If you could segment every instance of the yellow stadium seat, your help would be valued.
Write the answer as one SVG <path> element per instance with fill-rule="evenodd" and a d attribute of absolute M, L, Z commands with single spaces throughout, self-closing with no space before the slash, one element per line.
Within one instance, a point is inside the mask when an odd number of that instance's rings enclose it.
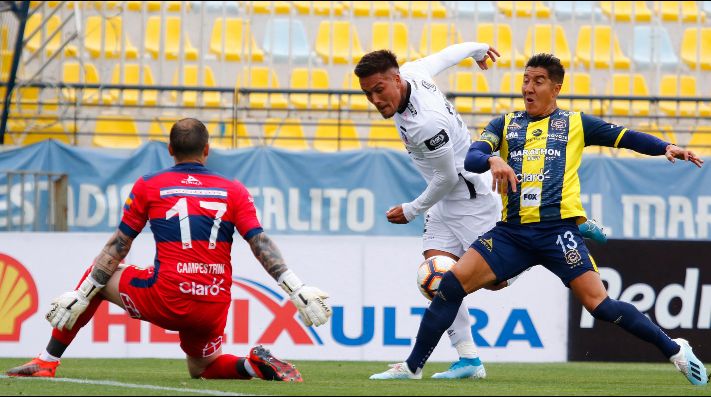
<path fill-rule="evenodd" d="M 13 54 L 10 52 L 6 52 L 2 51 L 4 52 L 0 52 L 0 80 L 5 81 L 7 80 L 10 73 L 11 65 L 12 67 L 12 62 Z"/>
<path fill-rule="evenodd" d="M 630 75 L 622 74 L 615 74 L 607 87 L 607 94 L 617 96 L 650 96 L 647 84 L 643 75 L 639 74 Z M 626 101 L 628 100 L 613 100 L 606 103 L 607 111 L 612 110 L 612 114 L 617 115 L 632 115 L 645 116 L 649 115 L 651 105 L 650 101 L 644 100 Z"/>
<path fill-rule="evenodd" d="M 662 20 L 667 21 L 697 22 L 697 18 L 699 22 L 706 22 L 706 15 L 699 9 L 695 1 L 654 1 L 654 9 L 657 14 L 662 17 Z"/>
<path fill-rule="evenodd" d="M 42 5 L 44 5 L 50 8 L 55 8 L 62 2 L 60 1 L 31 1 L 30 4 L 30 8 L 31 10 Z"/>
<path fill-rule="evenodd" d="M 555 55 L 559 58 L 566 69 L 570 67 L 571 63 L 571 52 L 562 26 L 558 25 L 553 26 L 549 25 L 536 24 L 535 26 L 530 26 L 527 33 L 524 51 L 524 57 L 529 58 L 538 53 L 550 53 Z M 552 33 L 554 28 L 555 34 Z"/>
<path fill-rule="evenodd" d="M 696 154 L 702 156 L 711 156 L 711 127 L 707 126 L 698 126 L 694 131 L 692 135 L 690 140 L 686 146 L 690 150 L 692 150 Z"/>
<path fill-rule="evenodd" d="M 342 88 L 345 90 L 357 90 L 358 93 L 351 95 L 341 95 L 341 108 L 348 108 L 354 110 L 366 110 L 372 107 L 364 93 L 362 91 L 360 85 L 359 78 L 352 73 L 346 73 Z"/>
<path fill-rule="evenodd" d="M 160 12 L 162 3 L 164 6 L 165 11 L 174 12 L 181 12 L 181 7 L 182 1 L 127 1 L 128 8 L 130 11 L 141 12 L 145 8 L 149 12 L 153 13 Z M 190 10 L 189 2 L 185 2 L 187 5 L 187 10 Z"/>
<path fill-rule="evenodd" d="M 315 150 L 323 152 L 333 152 L 347 150 L 356 150 L 361 148 L 361 146 L 353 120 L 343 119 L 319 119 L 314 136 L 313 146 Z"/>
<path fill-rule="evenodd" d="M 600 7 L 605 15 L 617 21 L 629 22 L 633 20 L 639 22 L 650 22 L 652 14 L 645 1 L 600 1 Z"/>
<path fill-rule="evenodd" d="M 671 125 L 659 125 L 654 122 L 650 123 L 643 123 L 639 124 L 632 129 L 649 134 L 654 136 L 664 141 L 679 145 L 681 145 Z"/>
<path fill-rule="evenodd" d="M 222 120 L 213 120 L 208 122 L 206 126 L 210 135 L 209 142 L 211 148 L 227 149 L 252 147 L 253 143 L 250 137 L 254 135 L 248 132 L 244 123 L 237 123 L 237 133 L 235 137 L 233 134 L 234 130 L 234 126 L 231 119 L 226 121 Z"/>
<path fill-rule="evenodd" d="M 213 72 L 211 66 L 204 66 L 202 73 L 202 81 L 199 80 L 199 71 L 197 65 L 184 65 L 183 72 L 182 81 L 179 81 L 179 72 L 177 69 L 173 77 L 173 85 L 187 87 L 215 87 L 216 85 Z M 201 104 L 198 101 L 198 91 L 182 91 L 182 102 L 183 106 L 193 107 L 197 106 L 214 107 L 219 107 L 221 104 L 221 97 L 219 92 L 203 92 Z M 171 94 L 172 101 L 178 100 L 178 93 L 174 91 Z"/>
<path fill-rule="evenodd" d="M 142 75 L 142 82 L 140 74 L 141 72 L 139 64 L 124 64 L 123 79 L 121 77 L 121 72 L 120 63 L 114 66 L 112 73 L 112 84 L 138 85 L 143 85 L 150 86 L 154 85 L 154 79 L 152 71 L 149 65 L 143 65 Z M 139 99 L 140 90 L 131 89 L 129 90 L 109 90 L 114 102 L 119 102 L 122 93 L 122 104 L 131 106 L 140 104 Z M 157 103 L 158 92 L 154 90 L 142 90 L 142 105 L 153 106 Z"/>
<path fill-rule="evenodd" d="M 328 73 L 325 69 L 317 68 L 310 69 L 304 68 L 297 68 L 292 70 L 290 84 L 290 89 L 308 89 L 323 90 L 330 88 Z M 326 109 L 339 107 L 338 98 L 327 94 L 290 94 L 290 101 L 297 109 Z"/>
<path fill-rule="evenodd" d="M 292 1 L 293 6 L 296 8 L 299 14 L 319 15 L 326 16 L 332 15 L 337 16 L 342 16 L 345 7 L 338 1 Z"/>
<path fill-rule="evenodd" d="M 592 95 L 592 85 L 591 76 L 586 73 L 577 73 L 565 76 L 563 85 L 561 89 L 560 95 Z M 570 99 L 558 99 L 557 103 L 560 109 L 570 110 L 592 114 L 601 114 L 602 110 L 602 106 L 600 101 L 585 100 L 579 99 L 572 100 Z"/>
<path fill-rule="evenodd" d="M 667 97 L 699 97 L 696 87 L 696 78 L 693 76 L 685 75 L 681 76 L 681 81 L 679 81 L 677 75 L 663 75 L 660 84 L 660 96 Z M 704 117 L 711 116 L 711 107 L 703 102 L 688 102 L 660 101 L 659 106 L 660 110 L 669 116 L 684 116 L 695 117 L 702 116 Z"/>
<path fill-rule="evenodd" d="M 426 18 L 430 16 L 433 18 L 446 18 L 447 14 L 446 8 L 438 1 L 394 1 L 393 3 L 395 8 L 400 14 L 403 17 L 407 17 Z"/>
<path fill-rule="evenodd" d="M 264 126 L 264 137 L 267 145 L 278 148 L 293 150 L 309 150 L 310 148 L 304 134 L 303 128 L 299 119 L 282 119 L 270 118 L 265 121 Z"/>
<path fill-rule="evenodd" d="M 66 83 L 100 84 L 100 79 L 97 70 L 94 64 L 90 63 L 84 63 L 83 74 L 82 73 L 80 64 L 76 62 L 67 62 L 63 64 L 63 74 L 62 81 Z M 100 92 L 96 89 L 86 89 L 82 90 L 70 88 L 66 88 L 61 91 L 66 100 L 73 103 L 77 101 L 77 93 L 81 94 L 80 103 L 97 104 L 101 98 L 102 103 L 111 103 L 111 96 L 105 92 Z"/>
<path fill-rule="evenodd" d="M 344 1 L 344 5 L 346 9 L 350 9 L 355 16 L 362 17 L 389 17 L 391 12 L 391 7 L 388 1 Z"/>
<path fill-rule="evenodd" d="M 684 32 L 681 47 L 681 59 L 692 69 L 711 70 L 711 28 L 701 28 L 700 30 L 696 28 L 687 28 Z"/>
<path fill-rule="evenodd" d="M 256 62 L 262 62 L 264 57 L 264 52 L 257 44 L 251 31 L 250 23 L 240 18 L 217 18 L 213 26 L 210 43 L 210 52 L 216 55 L 220 59 L 225 59 L 229 61 L 240 61 L 250 59 Z M 225 22 L 226 30 L 223 26 L 223 20 Z M 224 37 L 224 49 L 223 46 L 223 35 Z"/>
<path fill-rule="evenodd" d="M 21 87 L 15 89 L 12 93 L 12 102 L 11 111 L 15 113 L 30 114 L 34 114 L 50 112 L 55 112 L 58 108 L 56 98 L 46 98 L 55 92 L 54 90 L 47 90 L 43 92 L 40 88 L 32 87 Z"/>
<path fill-rule="evenodd" d="M 242 1 L 242 3 L 245 8 L 246 13 L 265 14 L 289 14 L 291 11 L 291 6 L 290 2 L 284 1 Z"/>
<path fill-rule="evenodd" d="M 510 67 L 513 59 L 517 67 L 524 67 L 526 60 L 518 51 L 514 46 L 513 41 L 513 35 L 510 25 L 506 24 L 493 24 L 485 23 L 477 25 L 477 41 L 483 43 L 489 43 L 498 50 L 501 55 L 495 64 L 498 67 Z M 487 65 L 491 66 L 492 62 L 489 60 Z"/>
<path fill-rule="evenodd" d="M 141 145 L 141 141 L 136 124 L 133 118 L 129 116 L 117 115 L 102 115 L 97 118 L 95 129 L 95 133 L 93 137 L 93 144 L 98 147 L 115 148 L 135 148 Z"/>
<path fill-rule="evenodd" d="M 358 34 L 354 26 L 348 21 L 336 21 L 332 22 L 326 21 L 322 21 L 319 26 L 316 42 L 316 52 L 322 59 L 325 64 L 331 62 L 339 64 L 357 63 L 364 55 Z"/>
<path fill-rule="evenodd" d="M 523 73 L 519 72 L 505 72 L 501 80 L 500 93 L 503 94 L 511 94 L 515 96 L 515 99 L 506 98 L 502 98 L 497 101 L 498 112 L 506 112 L 521 111 L 525 110 L 525 105 L 522 97 Z"/>
<path fill-rule="evenodd" d="M 549 18 L 551 14 L 551 10 L 541 1 L 498 1 L 497 5 L 500 11 L 508 17 L 513 17 L 511 16 L 529 18 L 534 17 L 534 12 L 536 18 Z"/>
<path fill-rule="evenodd" d="M 397 55 L 400 64 L 420 58 L 422 56 L 414 50 L 410 44 L 411 40 L 409 39 L 407 26 L 401 22 L 374 22 L 372 26 L 372 32 L 371 51 L 384 49 L 388 49 Z"/>
<path fill-rule="evenodd" d="M 115 59 L 121 57 L 122 49 L 122 36 L 125 43 L 125 59 L 136 59 L 138 55 L 138 51 L 131 41 L 129 35 L 123 35 L 122 16 L 117 16 L 106 19 L 100 16 L 91 16 L 87 18 L 86 29 L 86 34 L 84 42 L 85 47 L 92 58 L 97 58 L 102 57 L 102 25 L 104 26 L 103 57 L 110 59 Z"/>
<path fill-rule="evenodd" d="M 455 92 L 460 93 L 484 94 L 490 92 L 488 83 L 483 73 L 463 72 L 459 72 L 450 77 L 450 89 Z M 493 98 L 489 98 L 479 97 L 475 98 L 465 97 L 456 97 L 453 104 L 458 112 L 465 113 L 492 113 L 494 109 L 494 102 Z"/>
<path fill-rule="evenodd" d="M 166 22 L 164 33 L 163 49 L 165 58 L 169 60 L 177 60 L 181 53 L 180 43 L 181 34 L 182 30 L 180 17 L 174 16 L 169 16 L 165 18 Z M 160 35 L 161 29 L 161 16 L 151 16 L 148 20 L 145 38 L 145 48 L 151 55 L 154 60 L 159 58 L 161 47 Z M 187 60 L 197 60 L 198 56 L 197 49 L 193 47 L 188 35 L 184 34 L 182 43 L 183 57 Z"/>
<path fill-rule="evenodd" d="M 49 41 L 44 48 L 47 56 L 51 56 L 58 50 L 63 41 L 61 30 L 52 36 L 52 34 L 60 28 L 62 21 L 58 15 L 53 15 L 43 22 L 43 15 L 35 13 L 30 16 L 26 23 L 24 40 L 27 40 L 26 48 L 31 52 L 36 52 L 49 38 Z M 64 55 L 67 57 L 76 57 L 78 53 L 76 46 L 69 44 L 64 49 Z M 36 31 L 36 33 L 30 37 L 31 34 Z"/>
<path fill-rule="evenodd" d="M 367 147 L 372 148 L 383 148 L 403 151 L 405 148 L 402 142 L 402 140 L 393 121 L 391 120 L 383 120 L 379 121 L 376 121 L 371 124 L 370 130 L 368 136 Z"/>
<path fill-rule="evenodd" d="M 427 56 L 438 52 L 451 45 L 461 43 L 462 39 L 460 33 L 454 24 L 436 23 L 431 23 L 424 26 L 419 50 L 422 56 Z M 472 67 L 474 63 L 473 59 L 470 57 L 459 63 L 460 66 L 467 67 Z"/>
<path fill-rule="evenodd" d="M 0 28 L 0 51 L 5 52 L 9 50 L 10 50 L 11 46 L 10 42 L 9 42 L 8 29 L 5 25 Z"/>
<path fill-rule="evenodd" d="M 148 132 L 148 139 L 152 140 L 163 141 L 167 141 L 169 138 L 171 129 L 174 124 L 179 120 L 184 117 L 176 115 L 174 116 L 168 116 L 162 115 L 152 119 L 149 125 Z"/>
<path fill-rule="evenodd" d="M 576 52 L 576 59 L 578 63 L 584 65 L 587 69 L 593 66 L 596 68 L 609 68 L 611 64 L 617 69 L 630 69 L 630 59 L 622 53 L 616 34 L 613 33 L 610 26 L 595 26 L 593 39 L 593 31 L 590 25 L 585 25 L 580 28 L 578 36 Z M 595 44 L 594 48 L 591 47 L 593 40 Z"/>
<path fill-rule="evenodd" d="M 260 88 L 267 89 L 271 88 L 276 89 L 281 88 L 276 73 L 267 67 L 253 66 L 249 69 L 244 69 L 237 78 L 237 88 Z M 245 98 L 248 102 L 248 107 L 261 109 L 268 108 L 273 108 L 282 109 L 287 108 L 288 104 L 283 94 L 277 93 L 272 94 L 256 93 L 252 93 Z"/>
<path fill-rule="evenodd" d="M 54 139 L 67 144 L 72 144 L 74 141 L 73 131 L 65 127 L 58 118 L 50 117 L 35 118 L 8 120 L 7 129 L 7 135 L 12 144 L 19 145 L 29 145 L 49 139 Z"/>

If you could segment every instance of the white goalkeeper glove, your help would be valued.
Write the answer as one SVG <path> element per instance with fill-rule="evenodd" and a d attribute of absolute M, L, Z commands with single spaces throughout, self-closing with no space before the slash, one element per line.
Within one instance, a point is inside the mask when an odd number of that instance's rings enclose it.
<path fill-rule="evenodd" d="M 92 299 L 104 286 L 100 284 L 89 275 L 81 284 L 77 290 L 67 292 L 59 296 L 52 301 L 50 311 L 46 314 L 46 318 L 52 326 L 60 331 L 65 330 L 71 330 L 79 317 L 86 309 Z"/>
<path fill-rule="evenodd" d="M 325 301 L 329 296 L 328 294 L 315 287 L 306 286 L 291 270 L 288 270 L 280 276 L 278 281 L 279 285 L 289 296 L 292 302 L 299 311 L 299 317 L 306 326 L 319 326 L 325 324 L 332 314 L 331 308 Z"/>

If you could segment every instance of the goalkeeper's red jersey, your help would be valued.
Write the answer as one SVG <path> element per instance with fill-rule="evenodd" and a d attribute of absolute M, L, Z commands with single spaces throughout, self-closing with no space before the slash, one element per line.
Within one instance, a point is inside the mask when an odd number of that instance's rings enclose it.
<path fill-rule="evenodd" d="M 170 168 L 139 178 L 124 206 L 124 214 L 119 229 L 135 239 L 149 220 L 156 244 L 156 255 L 153 271 L 148 278 L 135 278 L 130 281 L 131 286 L 142 288 L 159 288 L 162 295 L 183 297 L 195 300 L 214 302 L 229 302 L 232 275 L 231 248 L 235 229 L 247 240 L 263 231 L 257 217 L 252 197 L 240 182 L 232 181 L 209 170 L 199 163 L 182 163 Z"/>

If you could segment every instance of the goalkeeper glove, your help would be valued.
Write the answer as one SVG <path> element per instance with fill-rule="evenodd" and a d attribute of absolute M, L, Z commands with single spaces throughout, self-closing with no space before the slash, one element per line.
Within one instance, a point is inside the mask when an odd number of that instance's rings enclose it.
<path fill-rule="evenodd" d="M 279 285 L 289 296 L 292 302 L 299 311 L 299 316 L 304 324 L 308 326 L 319 326 L 325 324 L 330 316 L 332 315 L 332 311 L 329 305 L 325 301 L 329 296 L 328 294 L 315 287 L 306 286 L 291 270 L 288 270 L 281 275 L 278 281 Z"/>
<path fill-rule="evenodd" d="M 77 290 L 64 293 L 52 301 L 50 311 L 47 313 L 46 318 L 52 326 L 60 331 L 65 330 L 71 330 L 79 317 L 86 309 L 92 299 L 105 285 L 101 285 L 89 275 L 80 285 Z"/>

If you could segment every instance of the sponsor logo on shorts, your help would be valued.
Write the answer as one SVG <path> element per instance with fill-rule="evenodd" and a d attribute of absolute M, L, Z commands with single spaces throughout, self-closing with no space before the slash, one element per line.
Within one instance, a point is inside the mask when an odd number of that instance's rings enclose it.
<path fill-rule="evenodd" d="M 212 341 L 207 343 L 203 349 L 202 352 L 203 357 L 208 357 L 216 353 L 220 348 L 223 342 L 223 336 L 218 336 L 217 338 Z"/>
<path fill-rule="evenodd" d="M 481 237 L 478 240 L 480 244 L 481 244 L 486 247 L 489 252 L 493 252 L 493 238 L 485 239 Z"/>
<path fill-rule="evenodd" d="M 565 258 L 568 265 L 569 264 L 571 269 L 572 269 L 582 264 L 582 258 L 578 250 L 574 248 L 573 249 L 569 249 L 565 254 Z"/>
<path fill-rule="evenodd" d="M 124 293 L 120 293 L 120 298 L 123 302 L 124 308 L 131 318 L 137 319 L 141 319 L 142 317 L 135 304 L 132 300 L 128 295 Z"/>
<path fill-rule="evenodd" d="M 227 291 L 222 286 L 224 279 L 217 280 L 217 278 L 213 278 L 213 282 L 212 285 L 200 284 L 194 282 L 190 282 L 186 281 L 179 284 L 179 288 L 181 293 L 196 296 L 217 296 L 223 291 Z"/>

